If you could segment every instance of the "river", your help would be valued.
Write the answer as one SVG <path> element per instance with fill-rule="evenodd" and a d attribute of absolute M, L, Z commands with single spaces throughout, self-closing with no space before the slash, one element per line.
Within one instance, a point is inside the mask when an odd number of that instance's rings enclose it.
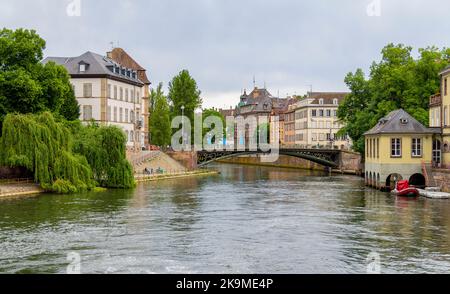
<path fill-rule="evenodd" d="M 29 198 L 0 200 L 0 273 L 66 273 L 69 262 L 67 258 L 74 255 L 81 257 L 80 267 L 81 273 L 180 273 L 185 274 L 208 273 L 367 273 L 368 254 L 380 258 L 381 273 L 448 273 L 450 269 L 450 201 L 421 199 L 414 200 L 400 199 L 365 187 L 362 178 L 340 175 L 331 177 L 318 172 L 231 165 L 212 165 L 222 173 L 216 176 L 180 179 L 142 184 L 130 191 L 117 190 L 64 196 L 47 194 Z"/>

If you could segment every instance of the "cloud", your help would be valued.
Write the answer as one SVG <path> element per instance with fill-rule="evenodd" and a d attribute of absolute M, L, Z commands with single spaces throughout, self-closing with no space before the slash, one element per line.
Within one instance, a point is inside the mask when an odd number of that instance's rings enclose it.
<path fill-rule="evenodd" d="M 372 61 L 380 59 L 380 49 L 390 42 L 401 42 L 418 48 L 430 45 L 444 46 L 449 44 L 447 34 L 450 24 L 446 19 L 446 13 L 450 8 L 450 2 L 445 0 L 381 0 L 381 16 L 369 18 L 366 7 L 374 0 L 244 0 L 238 1 L 216 0 L 82 0 L 81 17 L 68 17 L 65 9 L 72 0 L 0 0 L 0 26 L 14 28 L 23 27 L 36 29 L 47 41 L 46 55 L 70 56 L 77 55 L 89 50 L 104 54 L 111 48 L 110 41 L 122 47 L 147 68 L 154 85 L 161 81 L 167 86 L 169 80 L 181 70 L 187 68 L 197 81 L 202 92 L 206 106 L 222 107 L 237 103 L 241 89 L 251 89 L 254 74 L 260 87 L 266 82 L 272 94 L 305 93 L 311 83 L 315 90 L 332 91 L 347 90 L 343 80 L 347 73 L 361 67 L 367 71 Z"/>

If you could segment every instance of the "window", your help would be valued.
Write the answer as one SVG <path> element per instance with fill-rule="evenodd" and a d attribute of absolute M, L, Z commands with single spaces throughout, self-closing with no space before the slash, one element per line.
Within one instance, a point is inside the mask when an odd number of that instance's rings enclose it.
<path fill-rule="evenodd" d="M 111 106 L 108 106 L 107 111 L 107 121 L 111 121 Z"/>
<path fill-rule="evenodd" d="M 337 117 L 337 110 L 333 110 L 333 116 L 336 117 Z"/>
<path fill-rule="evenodd" d="M 334 105 L 338 105 L 338 99 L 334 98 L 336 99 L 333 99 L 333 103 Z"/>
<path fill-rule="evenodd" d="M 312 141 L 317 141 L 317 133 L 312 133 Z"/>
<path fill-rule="evenodd" d="M 114 86 L 114 99 L 118 100 L 117 99 L 118 97 L 117 86 Z"/>
<path fill-rule="evenodd" d="M 123 101 L 123 89 L 124 88 L 120 87 L 120 101 Z"/>
<path fill-rule="evenodd" d="M 83 108 L 83 119 L 84 121 L 88 121 L 92 120 L 92 106 L 88 105 L 84 105 Z"/>
<path fill-rule="evenodd" d="M 313 109 L 312 112 L 312 117 L 317 117 L 317 110 Z"/>
<path fill-rule="evenodd" d="M 136 95 L 136 103 L 138 103 L 139 105 L 140 101 L 140 92 L 138 91 Z M 266 105 L 265 108 L 266 109 L 267 109 Z"/>
<path fill-rule="evenodd" d="M 114 114 L 113 121 L 116 122 L 117 122 L 117 107 L 114 107 Z"/>
<path fill-rule="evenodd" d="M 443 119 L 444 127 L 448 126 L 448 107 L 446 106 L 445 105 L 444 110 Z"/>
<path fill-rule="evenodd" d="M 81 72 L 85 72 L 86 70 L 86 65 L 84 64 L 79 64 L 79 71 Z"/>
<path fill-rule="evenodd" d="M 379 158 L 379 153 L 380 155 L 379 149 L 380 145 L 379 142 L 379 138 L 376 139 L 377 148 L 376 146 L 377 152 L 377 158 Z"/>
<path fill-rule="evenodd" d="M 129 116 L 128 118 L 129 112 L 129 110 L 127 109 L 125 109 L 125 122 L 129 123 L 127 122 L 129 122 Z"/>
<path fill-rule="evenodd" d="M 444 92 L 445 94 L 443 95 L 447 96 L 448 94 L 448 80 L 449 79 L 445 78 L 444 83 Z"/>
<path fill-rule="evenodd" d="M 319 99 L 319 104 L 322 105 L 324 104 L 324 99 Z"/>
<path fill-rule="evenodd" d="M 331 117 L 331 110 L 326 110 L 326 115 L 327 117 Z"/>
<path fill-rule="evenodd" d="M 112 98 L 111 95 L 112 94 L 111 91 L 111 84 L 108 84 L 107 89 L 107 96 L 108 98 Z"/>
<path fill-rule="evenodd" d="M 129 92 L 127 88 L 125 91 L 125 101 L 128 102 L 129 98 Z"/>
<path fill-rule="evenodd" d="M 135 99 L 134 98 L 134 90 L 131 90 L 130 94 L 131 98 L 131 102 L 134 103 Z"/>
<path fill-rule="evenodd" d="M 324 116 L 324 111 L 325 110 L 321 109 L 319 111 L 319 116 L 322 117 Z"/>
<path fill-rule="evenodd" d="M 369 139 L 366 139 L 365 146 L 366 154 L 366 158 L 370 157 L 369 156 Z"/>
<path fill-rule="evenodd" d="M 123 122 L 123 109 L 121 106 L 119 109 L 119 122 Z"/>
<path fill-rule="evenodd" d="M 87 83 L 83 84 L 83 96 L 84 98 L 88 98 L 92 97 L 92 84 L 90 83 Z"/>
<path fill-rule="evenodd" d="M 412 157 L 421 157 L 422 155 L 422 142 L 420 138 L 413 138 L 412 141 Z"/>
<path fill-rule="evenodd" d="M 325 141 L 326 137 L 324 133 L 320 133 L 322 134 L 319 134 L 319 141 Z"/>
<path fill-rule="evenodd" d="M 391 157 L 401 157 L 402 155 L 401 149 L 402 145 L 401 139 L 399 138 L 392 138 L 391 141 Z"/>

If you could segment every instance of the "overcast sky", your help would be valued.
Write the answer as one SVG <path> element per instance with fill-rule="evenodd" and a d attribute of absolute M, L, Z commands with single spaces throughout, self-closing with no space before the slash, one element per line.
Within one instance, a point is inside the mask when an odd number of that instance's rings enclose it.
<path fill-rule="evenodd" d="M 197 81 L 206 107 L 228 107 L 237 103 L 242 89 L 252 89 L 254 75 L 258 87 L 266 86 L 273 95 L 304 94 L 312 84 L 315 91 L 342 91 L 346 89 L 343 79 L 348 72 L 360 67 L 366 71 L 372 62 L 380 59 L 380 50 L 389 42 L 408 44 L 416 48 L 434 45 L 441 47 L 450 46 L 450 22 L 447 17 L 450 10 L 450 1 L 445 0 L 232 0 L 0 0 L 0 27 L 15 28 L 23 27 L 36 29 L 47 42 L 46 56 L 77 56 L 87 51 L 104 54 L 111 49 L 111 42 L 123 48 L 148 70 L 150 79 L 155 87 L 160 81 L 167 85 L 171 78 L 183 69 L 188 69 Z M 76 4 L 67 14 L 68 5 L 81 1 L 81 15 L 77 16 Z"/>

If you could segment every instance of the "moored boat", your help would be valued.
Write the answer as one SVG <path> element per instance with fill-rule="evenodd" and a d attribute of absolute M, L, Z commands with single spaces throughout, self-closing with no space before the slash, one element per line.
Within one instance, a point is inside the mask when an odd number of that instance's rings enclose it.
<path fill-rule="evenodd" d="M 396 185 L 396 189 L 394 189 L 391 193 L 399 197 L 418 197 L 419 195 L 419 191 L 417 188 L 410 186 L 409 187 L 409 182 L 406 180 L 402 180 L 404 181 L 399 181 Z"/>

